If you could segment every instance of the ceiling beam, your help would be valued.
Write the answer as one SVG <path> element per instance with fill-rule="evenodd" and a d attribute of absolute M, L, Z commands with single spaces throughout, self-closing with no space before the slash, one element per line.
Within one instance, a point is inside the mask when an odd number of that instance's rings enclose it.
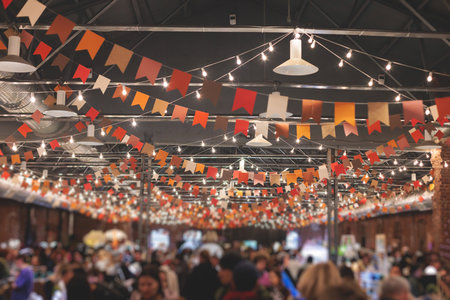
<path fill-rule="evenodd" d="M 74 27 L 74 31 L 84 31 L 88 30 L 100 32 L 163 32 L 192 33 L 255 33 L 259 34 L 270 33 L 286 33 L 293 32 L 294 28 L 290 27 L 268 26 L 244 26 L 222 27 L 164 26 L 133 26 L 111 25 L 91 25 L 78 25 Z M 304 28 L 296 28 L 299 32 L 303 33 L 321 35 L 338 35 L 357 36 L 376 37 L 399 38 L 412 38 L 435 39 L 450 39 L 450 32 L 410 32 L 364 29 L 347 29 L 335 28 L 326 29 Z M 15 25 L 20 29 L 46 31 L 50 28 L 50 25 L 31 25 L 22 23 Z M 0 29 L 8 29 L 11 25 L 4 23 L 0 25 Z"/>

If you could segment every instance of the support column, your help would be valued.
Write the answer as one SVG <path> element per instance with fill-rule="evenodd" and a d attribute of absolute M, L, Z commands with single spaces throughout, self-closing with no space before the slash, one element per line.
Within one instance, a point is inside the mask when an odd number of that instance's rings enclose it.
<path fill-rule="evenodd" d="M 145 208 L 144 207 L 144 200 L 145 194 L 144 196 L 145 176 L 145 157 L 143 154 L 141 157 L 141 163 L 140 184 L 140 188 L 139 207 L 139 211 L 138 232 L 138 243 L 142 250 L 143 244 L 144 246 L 143 235 L 143 213 Z"/>
<path fill-rule="evenodd" d="M 432 219 L 433 229 L 433 241 L 434 239 L 433 249 L 439 253 L 442 262 L 446 269 L 450 269 L 450 190 L 450 167 L 444 167 L 445 162 L 450 163 L 450 148 L 443 146 L 443 148 L 439 150 L 435 150 L 432 152 L 431 161 L 434 172 L 435 183 L 433 199 Z"/>

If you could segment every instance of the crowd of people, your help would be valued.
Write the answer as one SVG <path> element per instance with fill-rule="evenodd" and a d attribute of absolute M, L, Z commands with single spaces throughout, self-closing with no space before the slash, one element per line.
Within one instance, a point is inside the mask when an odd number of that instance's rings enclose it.
<path fill-rule="evenodd" d="M 39 247 L 19 250 L 0 250 L 0 299 L 27 300 L 35 299 L 62 300 L 86 299 L 133 300 L 287 300 L 324 300 L 329 299 L 362 300 L 376 297 L 381 300 L 438 299 L 437 278 L 449 281 L 449 276 L 441 266 L 437 255 L 417 253 L 413 255 L 406 249 L 394 251 L 386 255 L 362 252 L 353 260 L 343 260 L 338 266 L 331 262 L 315 262 L 313 257 L 302 257 L 298 251 L 274 251 L 269 248 L 260 247 L 257 251 L 250 248 L 243 249 L 239 243 L 235 243 L 221 255 L 204 250 L 198 251 L 190 249 L 168 251 L 154 250 L 147 255 L 138 249 L 132 248 L 121 251 L 109 249 L 89 249 L 85 247 L 69 250 L 62 247 L 46 248 Z M 362 278 L 364 274 L 369 276 L 372 284 L 368 285 Z M 39 283 L 39 292 L 35 286 Z"/>

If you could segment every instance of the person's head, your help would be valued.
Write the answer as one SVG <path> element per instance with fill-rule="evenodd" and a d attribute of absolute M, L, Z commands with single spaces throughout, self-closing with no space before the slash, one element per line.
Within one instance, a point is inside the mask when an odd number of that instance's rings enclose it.
<path fill-rule="evenodd" d="M 379 292 L 379 299 L 400 300 L 406 300 L 410 299 L 410 286 L 408 281 L 404 278 L 400 276 L 390 276 L 385 278 L 381 284 Z"/>
<path fill-rule="evenodd" d="M 16 266 L 20 269 L 22 269 L 26 264 L 26 256 L 22 254 L 17 256 L 16 255 L 15 262 Z"/>
<path fill-rule="evenodd" d="M 199 259 L 200 263 L 203 263 L 210 262 L 210 255 L 208 251 L 206 250 L 202 250 L 199 255 Z"/>
<path fill-rule="evenodd" d="M 220 281 L 223 286 L 227 286 L 232 284 L 233 280 L 233 270 L 236 266 L 238 263 L 242 261 L 242 258 L 240 254 L 234 252 L 230 252 L 228 253 L 227 253 L 220 259 L 219 264 L 220 268 L 218 272 L 218 276 Z"/>
<path fill-rule="evenodd" d="M 342 282 L 341 277 L 337 268 L 331 261 L 326 263 L 321 263 L 314 265 L 306 269 L 302 274 L 297 285 L 298 289 L 305 298 L 309 300 L 316 300 L 323 291 L 330 286 L 338 285 Z"/>
<path fill-rule="evenodd" d="M 233 270 L 233 279 L 235 286 L 238 291 L 249 291 L 253 290 L 256 286 L 258 275 L 256 267 L 249 261 L 241 261 Z"/>
<path fill-rule="evenodd" d="M 389 273 L 390 276 L 402 276 L 402 274 L 400 266 L 395 264 L 395 265 L 392 266 Z"/>
<path fill-rule="evenodd" d="M 162 287 L 160 279 L 159 268 L 152 266 L 151 267 L 147 267 L 143 269 L 138 279 L 138 290 L 141 296 L 142 300 L 152 299 L 158 295 L 162 295 Z"/>
<path fill-rule="evenodd" d="M 342 265 L 339 269 L 340 274 L 342 279 L 354 280 L 355 279 L 353 270 L 350 268 L 344 265 Z"/>
<path fill-rule="evenodd" d="M 254 257 L 253 261 L 257 270 L 260 272 L 262 272 L 266 270 L 267 264 L 267 257 L 263 255 L 258 255 Z"/>
<path fill-rule="evenodd" d="M 313 258 L 312 256 L 308 256 L 307 258 L 307 262 L 308 264 L 312 264 L 314 259 Z"/>
<path fill-rule="evenodd" d="M 357 283 L 348 281 L 349 282 L 343 282 L 342 284 L 330 286 L 323 290 L 323 292 L 319 294 L 317 300 L 328 300 L 332 298 L 334 300 L 367 300 L 369 299 L 363 290 L 359 287 Z"/>
<path fill-rule="evenodd" d="M 281 272 L 277 270 L 271 270 L 269 273 L 269 278 L 271 286 L 275 287 L 280 285 L 281 281 Z"/>
<path fill-rule="evenodd" d="M 162 289 L 167 287 L 167 275 L 165 271 L 161 270 L 160 269 L 159 276 L 161 284 Z"/>
<path fill-rule="evenodd" d="M 68 264 L 62 264 L 59 269 L 60 277 L 63 282 L 67 285 L 74 275 L 73 268 L 74 267 Z"/>
<path fill-rule="evenodd" d="M 81 267 L 73 268 L 73 274 L 72 278 L 68 281 L 67 286 L 67 300 L 89 299 L 91 294 L 91 289 L 89 283 L 87 279 L 87 274 L 85 270 Z"/>

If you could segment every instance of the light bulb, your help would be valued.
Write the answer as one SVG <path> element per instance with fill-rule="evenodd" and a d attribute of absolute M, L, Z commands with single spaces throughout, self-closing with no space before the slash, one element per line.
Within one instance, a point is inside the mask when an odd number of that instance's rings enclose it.
<path fill-rule="evenodd" d="M 203 148 L 205 145 L 205 144 L 202 140 L 201 145 Z"/>
<path fill-rule="evenodd" d="M 290 153 L 294 153 L 295 149 L 293 147 L 290 152 Z"/>
<path fill-rule="evenodd" d="M 351 49 L 347 52 L 346 56 L 349 60 L 352 56 L 352 50 Z"/>
<path fill-rule="evenodd" d="M 418 164 L 418 160 L 415 160 L 413 164 L 416 165 Z"/>
<path fill-rule="evenodd" d="M 310 46 L 312 49 L 315 48 L 316 43 L 315 39 L 311 44 L 311 46 Z"/>
<path fill-rule="evenodd" d="M 180 153 L 182 150 L 180 146 L 178 146 L 177 149 L 178 152 Z"/>
<path fill-rule="evenodd" d="M 314 35 L 310 35 L 309 40 L 308 38 L 308 43 L 311 44 L 312 43 L 314 39 L 313 40 Z"/>
<path fill-rule="evenodd" d="M 131 157 L 130 153 L 128 151 L 126 155 L 128 159 Z"/>
<path fill-rule="evenodd" d="M 300 139 L 296 139 L 296 143 L 299 144 L 300 143 Z"/>
<path fill-rule="evenodd" d="M 401 98 L 400 94 L 397 94 L 396 98 L 395 96 L 395 101 L 398 102 L 402 99 Z"/>
<path fill-rule="evenodd" d="M 312 161 L 311 157 L 308 157 L 308 162 L 311 162 Z"/>
<path fill-rule="evenodd" d="M 262 60 L 265 61 L 267 60 L 267 56 L 263 53 L 265 52 L 262 52 L 261 55 Z"/>
<path fill-rule="evenodd" d="M 31 103 L 35 103 L 36 99 L 34 93 L 31 93 L 30 97 L 30 101 Z"/>
<path fill-rule="evenodd" d="M 429 72 L 429 74 L 427 78 L 427 81 L 430 82 L 433 80 L 432 73 L 433 72 Z"/>
<path fill-rule="evenodd" d="M 424 162 L 420 161 L 419 166 L 422 167 L 423 167 L 423 163 Z"/>
<path fill-rule="evenodd" d="M 233 143 L 236 143 L 236 139 L 233 135 L 232 139 Z"/>
<path fill-rule="evenodd" d="M 429 159 L 429 157 L 430 157 L 428 153 L 426 153 L 426 158 Z"/>
<path fill-rule="evenodd" d="M 70 136 L 69 143 L 73 144 L 74 142 L 74 140 L 72 136 Z"/>
<path fill-rule="evenodd" d="M 207 73 L 204 68 L 201 68 L 203 78 L 204 77 L 208 76 L 207 75 Z"/>
<path fill-rule="evenodd" d="M 234 78 L 232 74 L 230 73 L 228 73 L 229 80 L 232 81 L 234 80 Z"/>
<path fill-rule="evenodd" d="M 127 95 L 127 91 L 125 86 L 122 86 L 122 95 L 125 96 Z"/>
<path fill-rule="evenodd" d="M 280 137 L 277 137 L 276 140 L 278 143 L 280 141 Z"/>
<path fill-rule="evenodd" d="M 391 70 L 392 66 L 391 62 L 389 61 L 386 66 L 386 70 L 389 70 L 387 71 Z"/>
<path fill-rule="evenodd" d="M 199 99 L 201 98 L 201 93 L 200 95 L 199 91 L 196 91 L 196 98 Z"/>
<path fill-rule="evenodd" d="M 13 143 L 12 149 L 15 153 L 18 149 L 15 143 Z"/>
<path fill-rule="evenodd" d="M 99 155 L 99 159 L 103 159 L 103 154 L 101 152 Z"/>
<path fill-rule="evenodd" d="M 211 150 L 212 153 L 215 153 L 216 151 L 214 147 L 212 147 Z"/>
<path fill-rule="evenodd" d="M 70 157 L 75 158 L 75 153 L 72 153 L 72 156 Z"/>
<path fill-rule="evenodd" d="M 323 146 L 321 144 L 319 147 L 319 150 L 323 150 Z"/>
<path fill-rule="evenodd" d="M 395 171 L 393 169 L 391 172 L 391 175 L 395 175 Z"/>
<path fill-rule="evenodd" d="M 166 78 L 163 78 L 163 87 L 166 88 L 168 87 L 168 84 Z"/>
<path fill-rule="evenodd" d="M 373 79 L 370 79 L 369 83 L 368 81 L 368 86 L 372 87 L 373 85 Z"/>
<path fill-rule="evenodd" d="M 445 169 L 446 168 L 448 167 L 448 163 L 446 161 L 444 164 Z"/>
<path fill-rule="evenodd" d="M 269 43 L 269 48 L 268 48 L 270 52 L 273 52 L 274 50 L 273 44 L 270 42 Z"/>
<path fill-rule="evenodd" d="M 46 146 L 44 141 L 41 142 L 41 147 L 43 148 L 47 147 Z"/>
<path fill-rule="evenodd" d="M 395 158 L 394 163 L 395 166 L 396 164 L 397 166 L 398 162 Z"/>
<path fill-rule="evenodd" d="M 236 63 L 237 65 L 241 65 L 242 62 L 240 58 L 238 57 L 240 56 L 236 56 Z"/>
<path fill-rule="evenodd" d="M 83 100 L 83 96 L 81 92 L 82 91 L 78 91 L 78 98 L 77 96 L 78 100 Z"/>
<path fill-rule="evenodd" d="M 47 154 L 47 152 L 44 148 L 43 155 L 46 156 Z"/>
<path fill-rule="evenodd" d="M 204 178 L 203 177 L 202 181 L 205 186 L 206 183 L 206 179 Z"/>
<path fill-rule="evenodd" d="M 342 68 L 344 64 L 343 59 L 341 59 L 338 65 L 341 69 Z"/>
<path fill-rule="evenodd" d="M 296 32 L 294 36 L 295 39 L 299 39 L 300 37 L 300 33 L 298 32 Z"/>
<path fill-rule="evenodd" d="M 225 141 L 229 139 L 228 138 L 226 134 L 225 133 L 224 138 Z"/>
<path fill-rule="evenodd" d="M 132 120 L 132 126 L 135 127 L 137 126 L 137 123 L 134 117 Z"/>
<path fill-rule="evenodd" d="M 106 134 L 103 128 L 101 128 L 101 136 L 105 136 Z"/>
<path fill-rule="evenodd" d="M 429 114 L 431 113 L 429 108 L 427 107 L 425 111 L 426 116 L 427 115 L 431 115 Z"/>

